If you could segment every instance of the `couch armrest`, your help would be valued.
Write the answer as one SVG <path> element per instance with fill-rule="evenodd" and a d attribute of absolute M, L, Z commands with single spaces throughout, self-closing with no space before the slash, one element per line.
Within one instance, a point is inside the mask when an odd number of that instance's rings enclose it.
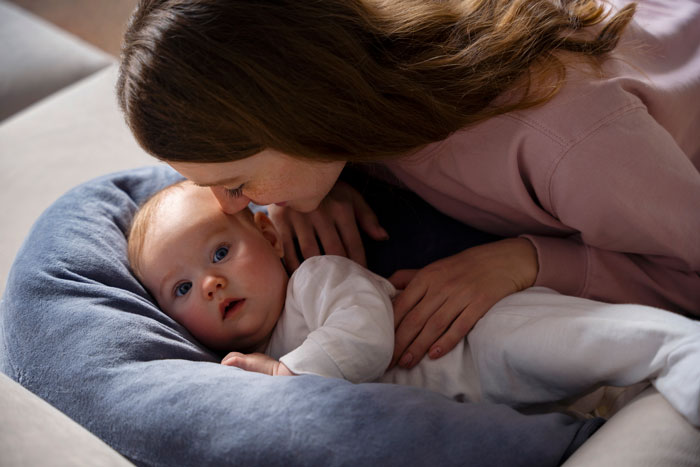
<path fill-rule="evenodd" d="M 114 62 L 114 58 L 89 44 L 13 4 L 0 0 L 0 79 L 0 121 L 64 87 Z"/>
<path fill-rule="evenodd" d="M 700 465 L 700 431 L 688 423 L 654 388 L 650 387 L 627 404 L 607 422 L 563 464 L 563 467 L 636 467 L 683 466 L 692 467 Z"/>
<path fill-rule="evenodd" d="M 50 96 L 23 112 L 0 123 L 0 206 L 4 206 L 0 226 L 0 295 L 3 291 L 9 269 L 17 251 L 31 226 L 41 212 L 67 190 L 85 181 L 107 173 L 157 163 L 155 159 L 147 155 L 137 144 L 126 125 L 118 107 L 114 88 L 117 75 L 117 65 L 112 65 Z"/>
<path fill-rule="evenodd" d="M 55 465 L 121 467 L 129 467 L 133 465 L 102 441 L 46 402 L 0 372 L 0 452 L 2 452 L 2 465 L 22 467 L 26 466 Z"/>

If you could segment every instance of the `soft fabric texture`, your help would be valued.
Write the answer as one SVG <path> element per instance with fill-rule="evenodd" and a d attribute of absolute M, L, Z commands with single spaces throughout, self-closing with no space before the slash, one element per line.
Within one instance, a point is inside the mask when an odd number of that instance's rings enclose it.
<path fill-rule="evenodd" d="M 306 260 L 290 277 L 284 310 L 273 333 L 266 353 L 285 364 L 293 373 L 342 378 L 353 382 L 380 381 L 426 388 L 453 398 L 503 403 L 521 408 L 579 397 L 603 385 L 624 387 L 649 380 L 689 422 L 700 428 L 700 323 L 674 313 L 641 305 L 614 305 L 559 294 L 551 289 L 535 287 L 511 295 L 496 303 L 456 347 L 440 359 L 425 358 L 409 370 L 396 367 L 384 373 L 395 349 L 392 301 L 395 289 L 388 281 L 347 259 L 339 256 L 320 256 Z"/>
<path fill-rule="evenodd" d="M 310 374 L 344 379 L 355 383 L 376 381 L 383 376 L 390 363 L 394 346 L 394 324 L 392 300 L 397 291 L 390 282 L 345 257 L 328 255 L 313 257 L 305 260 L 289 279 L 284 308 L 264 353 L 285 364 L 295 375 Z"/>
<path fill-rule="evenodd" d="M 373 383 L 354 385 L 345 381 L 314 376 L 270 377 L 220 365 L 219 357 L 201 346 L 180 326 L 161 312 L 127 269 L 124 234 L 137 205 L 155 191 L 180 178 L 170 170 L 161 166 L 112 175 L 81 185 L 61 198 L 39 218 L 19 253 L 9 278 L 0 311 L 0 370 L 58 408 L 138 465 L 168 466 L 173 465 L 422 465 L 558 465 L 599 426 L 600 420 L 577 421 L 562 414 L 526 416 L 502 405 L 462 404 L 426 390 Z"/>
<path fill-rule="evenodd" d="M 700 316 L 700 172 L 700 4 L 695 0 L 640 0 L 634 20 L 611 59 L 604 63 L 605 79 L 597 80 L 595 71 L 567 70 L 567 82 L 552 100 L 543 105 L 493 118 L 450 135 L 446 140 L 431 144 L 411 157 L 392 160 L 386 164 L 399 180 L 441 211 L 480 230 L 507 237 L 526 235 L 536 247 L 539 267 L 536 283 L 564 294 L 617 303 L 639 303 Z M 618 6 L 630 3 L 626 0 L 615 0 Z"/>

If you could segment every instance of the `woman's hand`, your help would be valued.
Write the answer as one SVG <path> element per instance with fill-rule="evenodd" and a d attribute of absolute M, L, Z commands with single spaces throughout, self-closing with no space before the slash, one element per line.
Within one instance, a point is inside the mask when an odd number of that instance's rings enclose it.
<path fill-rule="evenodd" d="M 536 251 L 530 240 L 522 238 L 512 238 L 474 247 L 455 255 L 435 262 L 420 270 L 400 270 L 388 278 L 397 289 L 405 289 L 394 299 L 395 347 L 391 367 L 397 364 L 403 368 L 410 368 L 417 364 L 427 352 L 430 358 L 439 358 L 454 348 L 459 341 L 464 338 L 474 325 L 496 302 L 509 295 L 534 285 L 538 270 Z"/>
<path fill-rule="evenodd" d="M 358 226 L 372 238 L 379 240 L 388 239 L 388 234 L 380 225 L 375 214 L 358 192 L 345 182 L 338 181 L 316 210 L 309 213 L 300 213 L 289 208 L 273 205 L 268 207 L 269 215 L 283 240 L 285 266 L 290 273 L 300 266 L 294 244 L 294 237 L 298 242 L 304 259 L 321 254 L 319 242 L 326 254 L 344 256 L 366 267 L 365 253 Z"/>
<path fill-rule="evenodd" d="M 221 365 L 233 366 L 247 371 L 256 372 L 273 376 L 295 376 L 284 364 L 262 353 L 245 354 L 238 352 L 231 352 L 222 359 Z"/>

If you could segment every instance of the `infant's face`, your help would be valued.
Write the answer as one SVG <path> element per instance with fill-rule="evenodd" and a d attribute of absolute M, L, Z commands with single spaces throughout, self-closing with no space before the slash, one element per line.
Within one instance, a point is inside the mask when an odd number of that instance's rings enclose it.
<path fill-rule="evenodd" d="M 284 305 L 288 277 L 281 261 L 282 253 L 281 242 L 268 218 L 261 215 L 256 216 L 254 224 L 243 211 L 233 215 L 224 214 L 210 190 L 187 183 L 180 188 L 175 188 L 164 199 L 148 229 L 142 251 L 140 267 L 142 280 L 164 311 L 189 330 L 196 338 L 209 347 L 221 350 L 251 351 L 260 349 L 272 331 Z"/>

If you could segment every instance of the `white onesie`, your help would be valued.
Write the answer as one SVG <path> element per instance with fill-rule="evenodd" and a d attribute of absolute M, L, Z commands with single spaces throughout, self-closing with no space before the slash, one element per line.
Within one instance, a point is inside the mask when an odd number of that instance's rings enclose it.
<path fill-rule="evenodd" d="M 628 386 L 648 379 L 670 403 L 695 426 L 700 426 L 700 323 L 677 314 L 642 305 L 613 305 L 559 294 L 551 289 L 536 287 L 509 296 L 495 304 L 458 346 L 440 359 L 424 358 L 411 370 L 395 368 L 385 372 L 393 354 L 394 332 L 391 297 L 397 292 L 388 281 L 345 258 L 334 256 L 319 256 L 307 259 L 289 280 L 285 309 L 274 331 L 266 353 L 283 362 L 293 373 L 342 378 L 356 383 L 374 381 L 411 385 L 472 401 L 489 401 L 517 407 L 581 396 L 601 385 Z"/>

